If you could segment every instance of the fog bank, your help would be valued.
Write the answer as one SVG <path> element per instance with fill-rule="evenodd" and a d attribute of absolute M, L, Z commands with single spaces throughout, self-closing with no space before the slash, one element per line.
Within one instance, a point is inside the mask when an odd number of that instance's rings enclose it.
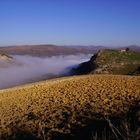
<path fill-rule="evenodd" d="M 68 73 L 69 69 L 68 68 L 78 64 L 85 61 L 89 60 L 91 55 L 87 55 L 81 54 L 79 55 L 75 55 L 59 56 L 55 56 L 42 58 L 38 57 L 24 56 L 13 55 L 14 59 L 12 63 L 13 64 L 7 64 L 7 67 L 1 67 L 0 65 L 0 89 L 12 87 L 18 85 L 24 84 L 29 82 L 42 80 L 44 79 L 48 79 L 49 77 L 54 75 L 54 77 L 60 75 Z M 8 63 L 7 61 L 6 63 Z"/>

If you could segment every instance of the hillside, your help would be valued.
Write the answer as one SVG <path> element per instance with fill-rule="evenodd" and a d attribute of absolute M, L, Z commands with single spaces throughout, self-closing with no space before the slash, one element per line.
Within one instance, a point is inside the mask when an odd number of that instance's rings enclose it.
<path fill-rule="evenodd" d="M 13 60 L 13 57 L 10 56 L 5 54 L 0 53 L 0 61 L 9 61 Z"/>
<path fill-rule="evenodd" d="M 62 139 L 73 139 L 78 140 L 84 139 L 88 140 L 95 139 L 106 139 L 110 140 L 115 139 L 139 139 L 140 135 L 140 106 L 140 76 L 134 76 L 92 75 L 88 75 L 86 76 L 78 76 L 47 81 L 42 82 L 14 88 L 0 91 L 0 118 L 1 124 L 0 126 L 1 140 L 28 140 L 26 139 L 38 140 L 55 139 L 53 140 Z"/>
<path fill-rule="evenodd" d="M 14 58 L 11 56 L 6 54 L 0 53 L 0 68 L 8 68 L 6 67 L 10 66 L 14 64 Z"/>
<path fill-rule="evenodd" d="M 20 46 L 14 46 L 0 47 L 0 52 L 12 55 L 23 55 L 40 56 L 49 56 L 62 55 L 75 54 L 82 53 L 87 54 L 91 53 L 92 50 L 92 53 L 95 52 L 93 49 L 89 48 L 82 48 L 78 47 L 76 48 L 60 46 L 52 45 L 22 45 Z"/>
<path fill-rule="evenodd" d="M 112 49 L 111 48 L 113 47 L 101 46 L 93 46 L 95 45 L 87 46 L 73 45 L 67 46 L 69 45 L 62 46 L 64 45 L 59 46 L 61 45 L 43 44 L 45 45 L 24 45 L 10 46 L 6 46 L 0 47 L 0 52 L 11 55 L 27 55 L 43 57 L 46 56 L 62 55 L 75 54 L 80 54 L 78 53 L 89 54 L 96 53 L 98 50 L 108 48 Z M 121 49 L 127 48 L 128 47 L 132 50 L 135 51 L 140 52 L 140 46 L 132 45 L 131 46 L 120 47 L 116 47 L 116 50 Z"/>
<path fill-rule="evenodd" d="M 72 69 L 72 73 L 77 74 L 89 74 L 87 73 L 94 74 L 114 74 L 131 75 L 139 75 L 140 73 L 140 54 L 139 52 L 135 52 L 130 50 L 126 51 L 127 50 L 118 50 L 105 49 L 101 50 L 97 53 L 93 55 L 89 61 L 81 64 L 76 68 Z"/>

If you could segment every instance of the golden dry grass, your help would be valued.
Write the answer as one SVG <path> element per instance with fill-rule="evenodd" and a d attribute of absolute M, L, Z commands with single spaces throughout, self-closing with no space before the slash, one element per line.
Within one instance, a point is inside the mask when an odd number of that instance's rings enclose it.
<path fill-rule="evenodd" d="M 69 78 L 65 78 L 47 81 L 14 88 L 13 89 L 3 90 L 0 91 L 0 127 L 1 139 L 15 138 L 15 134 L 22 131 L 27 132 L 38 138 L 46 139 L 46 137 L 50 137 L 51 133 L 56 133 L 69 134 L 76 127 L 83 127 L 89 124 L 92 120 L 98 120 L 102 119 L 106 116 L 111 117 L 119 117 L 126 114 L 130 108 L 140 102 L 140 76 L 126 76 L 104 75 L 87 75 L 85 76 L 74 76 Z"/>

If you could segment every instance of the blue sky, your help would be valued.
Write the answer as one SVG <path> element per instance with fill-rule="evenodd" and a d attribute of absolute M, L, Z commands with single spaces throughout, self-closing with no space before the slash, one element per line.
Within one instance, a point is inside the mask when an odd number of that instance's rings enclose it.
<path fill-rule="evenodd" d="M 135 44 L 140 45 L 140 0 L 0 0 L 0 46 L 7 45 L 35 44 L 47 44 L 70 45 L 92 45 L 119 46 Z"/>

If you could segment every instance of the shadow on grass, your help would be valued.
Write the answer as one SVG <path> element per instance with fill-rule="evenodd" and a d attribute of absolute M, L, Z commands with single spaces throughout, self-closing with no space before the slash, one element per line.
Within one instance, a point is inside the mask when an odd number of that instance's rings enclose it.
<path fill-rule="evenodd" d="M 86 127 L 82 127 L 78 126 L 73 129 L 71 129 L 71 133 L 69 134 L 64 134 L 56 132 L 51 131 L 49 134 L 50 130 L 46 128 L 45 130 L 44 128 L 44 133 L 41 132 L 31 133 L 27 131 L 23 130 L 19 128 L 12 128 L 14 129 L 13 133 L 14 132 L 11 136 L 2 138 L 1 140 L 123 140 L 136 139 L 140 139 L 140 106 L 135 106 L 130 109 L 128 113 L 120 118 L 110 118 L 104 117 L 104 120 L 98 120 L 88 122 L 88 124 Z"/>

